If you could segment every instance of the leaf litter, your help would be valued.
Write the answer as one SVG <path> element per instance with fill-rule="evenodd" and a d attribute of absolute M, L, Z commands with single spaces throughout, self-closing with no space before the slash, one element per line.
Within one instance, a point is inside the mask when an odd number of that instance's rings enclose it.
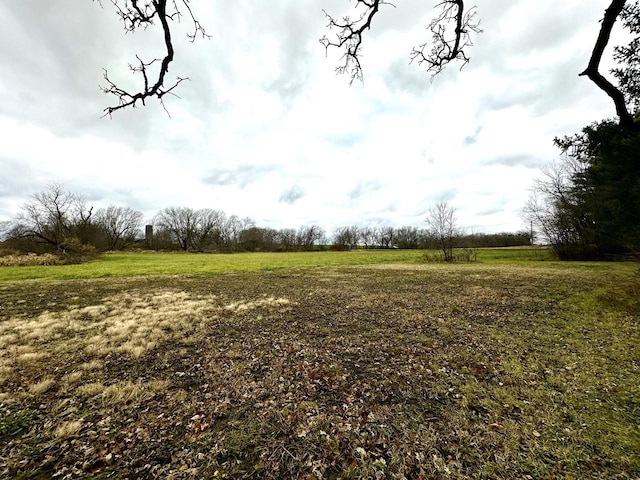
<path fill-rule="evenodd" d="M 612 322 L 604 324 L 572 300 L 602 286 L 602 272 L 515 267 L 385 268 L 332 268 L 222 275 L 198 278 L 163 278 L 38 282 L 38 299 L 56 298 L 33 305 L 33 283 L 13 283 L 1 290 L 0 333 L 0 475 L 7 478 L 409 478 L 632 478 L 640 476 L 640 463 L 634 456 L 639 434 L 630 423 L 637 408 L 638 339 L 637 319 L 602 303 Z M 600 442 L 605 410 L 609 434 Z"/>

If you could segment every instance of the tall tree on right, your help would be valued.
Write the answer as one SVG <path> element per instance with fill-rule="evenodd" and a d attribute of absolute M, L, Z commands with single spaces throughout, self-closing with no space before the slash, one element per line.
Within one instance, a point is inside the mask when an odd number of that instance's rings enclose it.
<path fill-rule="evenodd" d="M 603 20 L 601 30 L 588 67 L 583 74 L 588 76 L 614 100 L 618 120 L 603 120 L 584 128 L 579 134 L 554 139 L 563 154 L 561 161 L 544 170 L 545 177 L 534 185 L 533 193 L 525 208 L 526 215 L 547 238 L 562 259 L 600 259 L 640 252 L 640 6 L 638 2 L 628 5 L 623 1 L 613 1 Z M 620 65 L 611 71 L 618 82 L 617 87 L 598 72 L 598 66 L 612 27 L 618 16 L 633 38 L 628 46 L 616 47 L 614 57 Z"/>

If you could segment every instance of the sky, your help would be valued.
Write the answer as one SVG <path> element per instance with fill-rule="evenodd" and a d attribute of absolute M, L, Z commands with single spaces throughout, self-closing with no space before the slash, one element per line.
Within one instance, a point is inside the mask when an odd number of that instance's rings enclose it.
<path fill-rule="evenodd" d="M 191 9 L 212 37 L 190 43 L 186 37 L 192 30 L 187 18 L 172 26 L 176 53 L 167 78 L 189 77 L 165 103 L 166 110 L 156 101 L 103 118 L 103 109 L 117 102 L 100 91 L 104 68 L 120 85 L 133 88 L 141 81 L 128 72 L 128 64 L 164 54 L 157 28 L 126 35 L 111 3 L 86 0 L 24 0 L 0 2 L 0 221 L 13 219 L 30 196 L 56 182 L 97 208 L 112 205 L 129 207 L 143 212 L 148 222 L 164 207 L 212 208 L 251 219 L 261 227 L 288 228 L 317 224 L 330 232 L 341 226 L 425 226 L 425 216 L 436 203 L 445 201 L 456 210 L 458 224 L 470 233 L 527 230 L 520 211 L 541 168 L 559 156 L 553 137 L 573 134 L 594 121 L 615 117 L 613 103 L 586 78 L 577 76 L 587 65 L 608 0 L 477 0 L 483 33 L 474 38 L 470 63 L 461 69 L 454 64 L 434 79 L 408 58 L 412 48 L 431 39 L 426 27 L 435 14 L 435 1 L 401 0 L 382 8 L 365 37 L 363 56 L 364 81 L 351 84 L 347 76 L 335 74 L 341 52 L 324 49 L 318 39 L 329 32 L 323 9 L 337 18 L 353 13 L 355 3 L 344 0 L 190 0 Z"/>

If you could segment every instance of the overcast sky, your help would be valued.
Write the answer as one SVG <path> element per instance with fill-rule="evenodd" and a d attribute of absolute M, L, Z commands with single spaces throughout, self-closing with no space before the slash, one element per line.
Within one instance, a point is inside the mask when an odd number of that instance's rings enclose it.
<path fill-rule="evenodd" d="M 316 224 L 330 232 L 342 225 L 423 226 L 427 210 L 442 199 L 457 209 L 458 223 L 474 232 L 514 231 L 525 228 L 520 212 L 539 169 L 559 155 L 552 138 L 576 132 L 591 122 L 616 115 L 611 101 L 579 73 L 586 67 L 608 0 L 477 0 L 483 33 L 476 37 L 469 64 L 461 70 L 454 65 L 432 81 L 422 68 L 408 63 L 412 47 L 431 39 L 425 29 L 433 15 L 435 1 L 397 0 L 396 7 L 383 7 L 366 36 L 363 60 L 364 84 L 334 74 L 340 52 L 326 52 L 317 40 L 327 32 L 323 8 L 338 17 L 350 12 L 355 2 L 344 0 L 191 0 L 192 9 L 211 36 L 210 40 L 185 41 L 190 26 L 186 19 L 174 29 L 176 56 L 168 77 L 190 77 L 178 87 L 179 98 L 166 98 L 167 115 L 157 102 L 102 118 L 102 109 L 116 102 L 99 91 L 104 68 L 125 87 L 141 79 L 130 76 L 126 66 L 138 55 L 147 59 L 164 54 L 157 32 L 149 30 L 126 35 L 109 1 L 103 0 L 104 8 L 89 0 L 15 0 L 0 2 L 0 221 L 12 219 L 29 196 L 57 182 L 97 207 L 112 205 L 132 207 L 143 212 L 148 219 L 167 206 L 206 207 L 253 219 L 257 225 L 277 228 Z"/>

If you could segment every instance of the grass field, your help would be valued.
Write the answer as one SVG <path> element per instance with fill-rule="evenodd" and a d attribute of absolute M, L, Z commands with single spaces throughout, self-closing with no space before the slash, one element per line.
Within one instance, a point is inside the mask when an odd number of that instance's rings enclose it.
<path fill-rule="evenodd" d="M 57 280 L 133 276 L 168 275 L 207 275 L 221 273 L 307 267 L 378 264 L 385 263 L 421 263 L 424 252 L 417 250 L 394 250 L 359 250 L 340 252 L 330 251 L 283 253 L 242 253 L 229 255 L 215 254 L 153 253 L 113 253 L 102 255 L 92 262 L 76 265 L 26 266 L 6 267 L 0 266 L 0 282 L 10 280 L 43 279 Z M 515 249 L 478 249 L 478 259 L 482 262 L 518 262 L 534 260 L 553 260 L 549 250 L 541 248 L 517 248 Z"/>
<path fill-rule="evenodd" d="M 519 251 L 480 251 L 478 264 L 421 264 L 419 252 L 322 252 L 306 254 L 191 255 L 146 254 L 111 254 L 89 264 L 54 267 L 0 267 L 0 478 L 449 478 L 453 479 L 640 478 L 640 278 L 637 265 L 625 263 L 563 263 L 552 261 L 543 250 Z"/>

